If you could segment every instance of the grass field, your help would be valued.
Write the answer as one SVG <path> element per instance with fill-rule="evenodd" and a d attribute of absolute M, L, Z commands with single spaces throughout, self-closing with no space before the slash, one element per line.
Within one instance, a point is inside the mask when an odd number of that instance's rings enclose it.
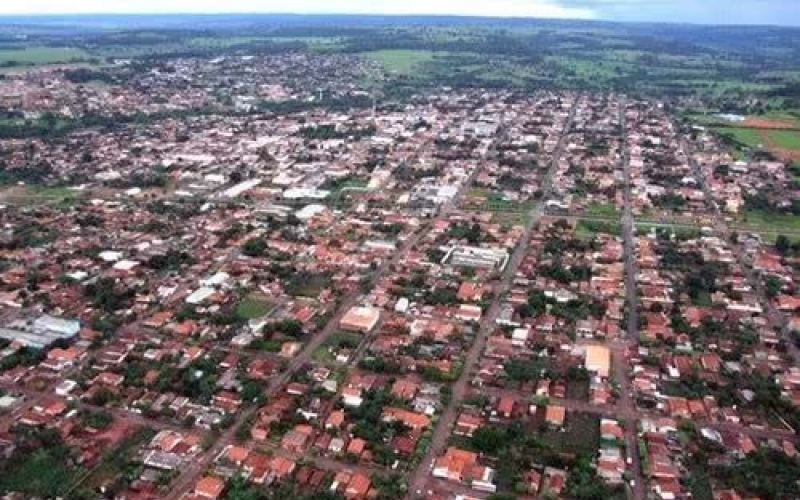
<path fill-rule="evenodd" d="M 714 130 L 718 133 L 732 138 L 743 145 L 750 147 L 755 147 L 763 143 L 761 136 L 759 134 L 759 130 L 751 128 L 735 127 L 715 127 Z"/>
<path fill-rule="evenodd" d="M 745 213 L 742 223 L 743 225 L 775 231 L 785 230 L 795 232 L 800 231 L 800 216 L 787 215 L 783 214 L 770 214 L 763 212 L 750 210 Z"/>
<path fill-rule="evenodd" d="M 594 216 L 603 217 L 608 217 L 619 218 L 621 214 L 620 213 L 613 204 L 605 203 L 594 202 L 589 204 L 584 212 L 585 214 Z"/>
<path fill-rule="evenodd" d="M 578 220 L 575 230 L 575 235 L 579 238 L 590 239 L 599 234 L 607 234 L 616 235 L 621 234 L 621 224 L 616 221 L 608 221 L 586 220 Z"/>
<path fill-rule="evenodd" d="M 242 300 L 237 306 L 236 311 L 236 315 L 241 318 L 250 319 L 258 318 L 266 316 L 272 309 L 273 305 L 266 301 L 251 297 L 249 297 Z"/>
<path fill-rule="evenodd" d="M 770 130 L 767 134 L 770 143 L 780 148 L 792 150 L 800 150 L 800 131 L 790 130 Z"/>
<path fill-rule="evenodd" d="M 73 61 L 79 59 L 86 59 L 90 55 L 81 49 L 73 48 L 66 48 L 33 46 L 20 49 L 10 49 L 0 50 L 0 64 L 12 62 L 13 63 L 29 65 L 45 64 L 64 63 Z"/>
<path fill-rule="evenodd" d="M 382 63 L 386 70 L 395 72 L 408 74 L 420 68 L 421 66 L 434 60 L 435 54 L 433 51 L 419 50 L 382 50 L 363 53 L 364 56 Z"/>
<path fill-rule="evenodd" d="M 0 203 L 6 203 L 24 206 L 29 206 L 60 203 L 61 204 L 70 205 L 75 203 L 81 199 L 86 192 L 66 187 L 20 186 L 14 186 L 0 191 Z"/>

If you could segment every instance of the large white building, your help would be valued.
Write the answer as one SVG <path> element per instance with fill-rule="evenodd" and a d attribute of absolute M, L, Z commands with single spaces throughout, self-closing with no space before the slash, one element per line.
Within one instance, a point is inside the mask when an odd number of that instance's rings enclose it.
<path fill-rule="evenodd" d="M 8 327 L 0 328 L 0 338 L 19 343 L 25 346 L 41 349 L 46 347 L 59 340 L 68 340 L 74 338 L 80 330 L 80 321 L 64 319 L 47 315 L 43 315 L 34 320 L 19 320 L 11 322 Z"/>
<path fill-rule="evenodd" d="M 457 266 L 475 267 L 489 269 L 496 269 L 500 270 L 504 269 L 509 259 L 509 255 L 507 250 L 500 248 L 484 248 L 464 246 L 455 246 L 446 254 L 442 261 L 442 265 L 446 263 Z"/>

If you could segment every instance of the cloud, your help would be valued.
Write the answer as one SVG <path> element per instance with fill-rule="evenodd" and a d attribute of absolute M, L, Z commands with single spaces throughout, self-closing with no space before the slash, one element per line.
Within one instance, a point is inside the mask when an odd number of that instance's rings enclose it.
<path fill-rule="evenodd" d="M 687 22 L 703 24 L 761 24 L 800 25 L 800 2 L 796 0 L 560 0 L 560 5 L 566 8 L 581 8 L 592 9 L 598 18 L 623 21 Z"/>

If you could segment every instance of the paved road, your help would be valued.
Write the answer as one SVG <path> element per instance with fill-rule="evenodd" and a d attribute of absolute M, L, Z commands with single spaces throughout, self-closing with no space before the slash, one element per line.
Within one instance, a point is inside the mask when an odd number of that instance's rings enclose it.
<path fill-rule="evenodd" d="M 630 368 L 626 354 L 630 348 L 638 348 L 640 339 L 639 322 L 639 301 L 637 284 L 638 266 L 636 255 L 635 234 L 632 201 L 632 182 L 629 151 L 627 145 L 626 105 L 623 99 L 619 118 L 622 137 L 622 163 L 624 174 L 624 210 L 622 216 L 622 227 L 625 275 L 626 307 L 628 318 L 626 333 L 627 344 L 616 343 L 612 346 L 613 378 L 617 385 L 620 393 L 619 408 L 623 414 L 627 413 L 635 414 L 636 406 L 631 396 L 632 391 L 628 372 Z M 629 470 L 634 484 L 628 489 L 629 497 L 635 500 L 646 500 L 646 487 L 641 467 L 638 443 L 638 418 L 626 418 L 625 431 L 626 451 L 630 459 Z"/>
<path fill-rule="evenodd" d="M 483 351 L 487 339 L 495 327 L 495 321 L 499 314 L 502 297 L 510 288 L 512 280 L 528 249 L 531 237 L 538 218 L 543 214 L 545 203 L 552 194 L 552 181 L 558 167 L 558 162 L 562 153 L 568 132 L 574 118 L 578 98 L 575 98 L 557 146 L 554 151 L 550 167 L 543 184 L 543 196 L 532 213 L 520 242 L 517 246 L 506 268 L 492 303 L 480 322 L 479 331 L 472 346 L 468 352 L 460 376 L 453 386 L 451 400 L 437 422 L 428 450 L 419 465 L 409 476 L 409 497 L 418 498 L 425 492 L 427 482 L 430 478 L 430 471 L 437 456 L 443 452 L 451 430 L 456 420 L 459 406 L 469 390 L 469 381 Z"/>

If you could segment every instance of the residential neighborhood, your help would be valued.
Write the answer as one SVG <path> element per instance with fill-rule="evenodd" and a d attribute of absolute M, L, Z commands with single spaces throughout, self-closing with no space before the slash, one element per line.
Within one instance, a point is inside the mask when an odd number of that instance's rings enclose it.
<path fill-rule="evenodd" d="M 81 84 L 73 70 L 50 68 L 5 74 L 0 80 L 2 109 L 31 118 L 96 117 L 96 125 L 50 137 L 0 138 L 3 187 L 0 197 L 0 445 L 2 498 L 226 500 L 251 491 L 290 489 L 295 498 L 376 499 L 587 499 L 682 500 L 695 498 L 763 500 L 743 478 L 781 469 L 795 483 L 800 472 L 799 239 L 758 230 L 741 216 L 751 209 L 782 210 L 798 201 L 798 183 L 787 164 L 772 158 L 736 158 L 713 132 L 681 121 L 664 102 L 609 92 L 448 88 L 412 95 L 403 105 L 379 100 L 358 82 L 375 64 L 353 56 L 321 53 L 165 60 L 146 70 L 119 59 L 110 70 L 126 84 Z M 69 487 L 28 486 L 44 468 Z"/>

